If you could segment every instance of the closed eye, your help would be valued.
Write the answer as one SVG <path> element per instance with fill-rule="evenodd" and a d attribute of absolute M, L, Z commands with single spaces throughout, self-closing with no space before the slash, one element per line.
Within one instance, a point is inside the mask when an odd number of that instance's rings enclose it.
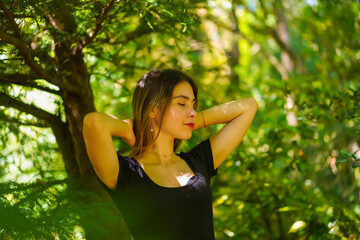
<path fill-rule="evenodd" d="M 185 104 L 179 103 L 177 103 L 181 106 L 185 106 Z"/>

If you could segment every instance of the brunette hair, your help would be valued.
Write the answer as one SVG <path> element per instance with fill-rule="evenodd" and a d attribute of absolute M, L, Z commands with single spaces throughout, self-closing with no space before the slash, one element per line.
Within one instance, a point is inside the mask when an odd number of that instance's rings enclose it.
<path fill-rule="evenodd" d="M 134 91 L 132 102 L 133 122 L 133 129 L 136 139 L 135 145 L 129 155 L 131 157 L 139 155 L 143 152 L 144 148 L 155 141 L 160 131 L 164 114 L 171 102 L 174 89 L 176 85 L 184 81 L 189 83 L 192 87 L 195 98 L 195 103 L 194 108 L 196 108 L 197 102 L 197 93 L 198 89 L 193 79 L 184 73 L 177 70 L 169 69 L 162 70 L 158 69 L 155 69 L 142 76 L 137 85 Z M 152 132 L 151 131 L 151 121 L 149 114 L 153 107 L 158 107 L 161 113 L 159 131 L 154 139 Z M 179 147 L 181 140 L 175 138 L 174 147 L 174 152 Z"/>

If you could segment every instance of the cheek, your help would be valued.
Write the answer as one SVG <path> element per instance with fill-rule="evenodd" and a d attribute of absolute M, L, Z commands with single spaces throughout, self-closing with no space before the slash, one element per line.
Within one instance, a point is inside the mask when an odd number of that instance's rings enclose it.
<path fill-rule="evenodd" d="M 179 114 L 175 111 L 171 111 L 169 115 L 169 119 L 173 122 L 179 119 Z"/>
<path fill-rule="evenodd" d="M 171 110 L 163 117 L 166 117 L 166 120 L 171 123 L 176 123 L 174 122 L 182 121 L 184 114 L 179 111 Z"/>

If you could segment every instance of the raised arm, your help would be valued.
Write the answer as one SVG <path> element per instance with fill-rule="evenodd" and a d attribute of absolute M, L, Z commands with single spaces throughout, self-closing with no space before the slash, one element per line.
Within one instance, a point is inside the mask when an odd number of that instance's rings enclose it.
<path fill-rule="evenodd" d="M 120 120 L 113 116 L 102 113 L 93 112 L 86 115 L 83 121 L 83 134 L 86 146 L 87 152 L 96 173 L 103 183 L 111 189 L 115 189 L 119 170 L 119 166 L 116 151 L 112 140 L 112 136 L 117 136 L 123 138 L 129 145 L 133 146 L 135 143 L 135 139 L 132 128 L 132 120 Z"/>
<path fill-rule="evenodd" d="M 204 126 L 204 122 L 208 126 L 223 123 L 227 124 L 218 132 L 210 138 L 210 140 L 213 156 L 215 169 L 222 163 L 241 142 L 252 122 L 257 110 L 257 101 L 253 98 L 246 98 L 248 99 L 235 100 L 203 111 L 197 114 L 195 122 L 195 128 L 200 128 Z"/>

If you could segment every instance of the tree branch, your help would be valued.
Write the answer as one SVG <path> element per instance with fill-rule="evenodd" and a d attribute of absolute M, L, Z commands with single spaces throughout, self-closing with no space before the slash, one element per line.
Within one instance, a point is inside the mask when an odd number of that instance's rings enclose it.
<path fill-rule="evenodd" d="M 60 118 L 46 111 L 39 108 L 34 105 L 27 104 L 7 95 L 4 93 L 0 92 L 0 106 L 11 107 L 19 110 L 19 111 L 27 113 L 32 115 L 44 121 L 49 125 L 52 126 L 55 124 L 62 124 L 62 122 Z"/>
<path fill-rule="evenodd" d="M 46 128 L 50 127 L 49 125 L 45 124 L 42 122 L 33 121 L 29 120 L 25 121 L 20 121 L 19 119 L 6 116 L 3 116 L 6 114 L 1 114 L 0 122 L 11 123 L 23 126 L 32 126 L 42 128 Z"/>
<path fill-rule="evenodd" d="M 9 11 L 8 10 L 5 6 L 3 2 L 1 0 L 0 5 L 0 7 L 3 11 L 4 12 L 6 17 L 11 24 L 15 32 L 16 37 L 20 40 L 20 41 L 24 39 L 22 39 L 20 30 L 17 24 L 14 19 L 15 19 L 16 16 L 15 16 Z M 39 36 L 36 36 L 35 39 L 39 38 Z M 15 60 L 19 60 L 18 58 Z M 28 65 L 31 67 L 29 64 Z M 36 19 L 35 20 L 36 22 Z"/>
<path fill-rule="evenodd" d="M 274 55 L 269 54 L 262 48 L 260 44 L 255 41 L 250 39 L 240 32 L 240 36 L 250 43 L 250 44 L 254 46 L 258 46 L 259 48 L 260 53 L 264 55 L 280 74 L 284 77 L 288 76 L 288 72 L 284 66 L 279 61 Z"/>
<path fill-rule="evenodd" d="M 110 10 L 114 4 L 117 0 L 109 0 L 105 6 L 102 9 L 100 13 L 97 17 L 96 19 L 96 23 L 95 27 L 91 33 L 84 39 L 82 43 L 82 47 L 84 47 L 90 43 L 93 42 L 94 39 L 100 30 L 102 25 L 103 20 L 104 21 L 107 14 Z"/>
<path fill-rule="evenodd" d="M 20 61 L 18 60 L 23 61 L 23 58 L 4 58 L 0 59 L 0 61 Z"/>
<path fill-rule="evenodd" d="M 275 56 L 269 54 L 263 49 L 259 43 L 255 41 L 250 39 L 244 34 L 239 30 L 239 32 L 238 32 L 240 36 L 241 37 L 247 41 L 252 45 L 254 46 L 258 46 L 260 53 L 264 55 L 270 62 L 278 71 L 283 77 L 286 76 L 288 76 L 288 72 L 285 68 L 279 61 Z"/>
<path fill-rule="evenodd" d="M 288 73 L 284 66 L 282 65 L 276 57 L 272 55 L 267 53 L 261 46 L 261 44 L 249 38 L 242 32 L 240 28 L 238 28 L 235 32 L 234 29 L 231 29 L 231 30 L 235 37 L 243 38 L 253 46 L 257 46 L 259 49 L 260 53 L 264 55 L 278 72 L 283 76 L 288 76 Z M 221 27 L 227 29 L 229 28 L 223 24 L 216 19 L 210 19 L 216 23 L 218 27 Z"/>
<path fill-rule="evenodd" d="M 260 0 L 259 2 L 262 10 L 264 14 L 265 18 L 265 20 L 268 16 L 268 9 L 267 11 L 266 6 L 263 0 Z"/>
<path fill-rule="evenodd" d="M 15 32 L 16 35 L 20 40 L 21 38 L 20 30 L 18 26 L 14 20 L 14 19 L 11 12 L 9 11 L 8 10 L 5 6 L 3 2 L 4 1 L 0 1 L 0 7 L 1 9 L 5 14 L 8 20 L 11 24 Z"/>
<path fill-rule="evenodd" d="M 55 77 L 50 74 L 44 69 L 35 61 L 34 61 L 32 57 L 29 49 L 27 46 L 26 42 L 23 41 L 18 38 L 11 35 L 5 32 L 1 31 L 0 32 L 0 39 L 4 41 L 4 42 L 12 45 L 16 47 L 24 58 L 25 63 L 36 73 L 39 77 L 44 79 L 50 83 L 55 85 L 59 87 L 60 89 L 64 89 L 73 92 L 77 92 L 78 90 L 73 86 L 62 81 Z"/>
<path fill-rule="evenodd" d="M 12 74 L 4 75 L 0 74 L 0 84 L 2 83 L 15 84 L 23 86 L 25 86 L 38 89 L 50 93 L 55 94 L 61 96 L 60 91 L 56 90 L 43 86 L 37 84 L 34 80 L 39 79 L 36 74 L 26 74 L 14 73 L 16 74 Z"/>
<path fill-rule="evenodd" d="M 285 51 L 295 63 L 296 63 L 300 62 L 297 56 L 292 50 L 288 44 L 282 40 L 278 32 L 273 28 L 266 25 L 265 24 L 265 28 L 261 28 L 257 26 L 251 24 L 251 28 L 255 31 L 253 32 L 260 32 L 265 34 L 266 35 L 270 35 L 274 39 L 281 49 Z M 264 14 L 265 18 L 260 17 L 256 12 L 251 11 L 247 5 L 241 1 L 240 2 L 244 8 L 244 9 L 257 18 L 260 22 L 264 22 L 265 20 L 268 16 L 268 11 L 263 1 L 261 0 L 260 3 L 261 8 Z M 275 63 L 274 66 L 276 65 L 276 69 L 277 68 L 281 65 L 279 65 L 274 61 L 275 59 L 274 58 L 269 60 L 273 63 Z M 280 17 L 279 14 L 275 11 L 275 16 L 276 14 L 278 21 Z M 290 71 L 283 66 L 281 67 L 285 69 L 285 73 L 286 72 Z M 284 72 L 282 68 L 279 72 Z"/>
<path fill-rule="evenodd" d="M 289 54 L 291 58 L 294 62 L 297 61 L 297 57 L 295 53 L 292 50 L 288 44 L 283 41 L 280 37 L 278 32 L 275 30 L 269 27 L 268 28 L 268 32 L 278 44 L 280 47 L 282 49 L 287 53 Z"/>
<path fill-rule="evenodd" d="M 234 35 L 234 37 L 242 38 L 248 42 L 253 46 L 258 47 L 260 54 L 264 55 L 269 61 L 276 70 L 284 77 L 288 76 L 289 74 L 285 67 L 279 61 L 275 56 L 267 53 L 264 48 L 261 47 L 261 44 L 256 41 L 249 38 L 245 35 L 239 27 L 235 30 L 234 29 L 230 29 L 217 19 L 212 18 L 208 18 L 211 20 L 215 22 L 215 23 L 218 27 L 227 29 L 231 31 Z M 235 11 L 234 13 L 234 18 L 237 18 Z"/>
<path fill-rule="evenodd" d="M 111 39 L 106 39 L 96 40 L 96 43 L 114 45 L 118 45 L 128 43 L 128 42 L 147 34 L 152 33 L 153 31 L 152 29 L 148 28 L 144 29 L 138 28 L 134 31 L 126 33 L 125 38 L 124 40 L 114 41 L 110 42 L 109 40 Z"/>

